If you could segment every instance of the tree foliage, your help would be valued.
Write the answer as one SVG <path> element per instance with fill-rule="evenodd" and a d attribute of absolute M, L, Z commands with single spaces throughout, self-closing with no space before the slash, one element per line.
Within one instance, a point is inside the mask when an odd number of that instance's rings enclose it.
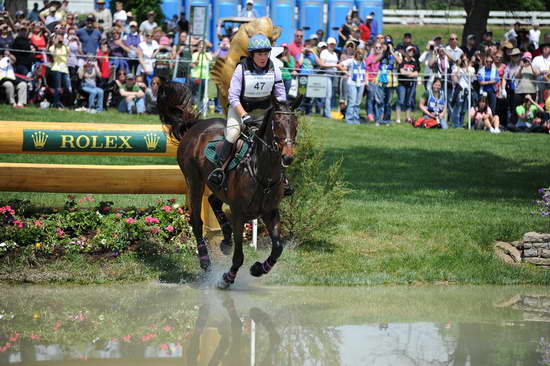
<path fill-rule="evenodd" d="M 156 11 L 156 16 L 155 20 L 158 25 L 162 26 L 164 22 L 164 15 L 161 8 L 162 0 L 127 0 L 122 2 L 124 3 L 124 9 L 127 11 L 131 11 L 135 19 L 139 24 L 147 18 L 147 13 L 151 11 Z M 116 6 L 116 1 L 112 0 L 110 3 L 110 7 L 113 12 L 115 12 Z"/>

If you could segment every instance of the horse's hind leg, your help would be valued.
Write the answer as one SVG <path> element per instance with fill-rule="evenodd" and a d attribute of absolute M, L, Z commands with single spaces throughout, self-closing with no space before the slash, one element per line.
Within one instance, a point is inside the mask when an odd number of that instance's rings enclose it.
<path fill-rule="evenodd" d="M 190 193 L 191 217 L 191 222 L 193 233 L 197 242 L 197 247 L 200 266 L 203 270 L 208 270 L 211 264 L 206 243 L 203 237 L 203 222 L 201 218 L 202 198 L 204 191 L 204 184 L 187 179 Z"/>
<path fill-rule="evenodd" d="M 250 269 L 251 276 L 259 277 L 269 272 L 276 263 L 282 253 L 283 249 L 280 239 L 280 218 L 278 209 L 276 209 L 262 216 L 262 219 L 267 227 L 272 244 L 272 249 L 268 258 L 263 263 L 255 262 Z"/>
<path fill-rule="evenodd" d="M 218 283 L 218 287 L 222 289 L 226 289 L 232 284 L 233 284 L 239 269 L 242 265 L 244 261 L 243 246 L 242 248 L 244 222 L 241 215 L 236 212 L 232 212 L 232 224 L 234 232 L 234 248 L 233 252 L 232 265 L 229 271 L 223 274 L 222 279 Z"/>
<path fill-rule="evenodd" d="M 208 200 L 219 223 L 223 233 L 224 238 L 220 244 L 220 249 L 224 255 L 228 255 L 231 253 L 232 241 L 232 230 L 231 226 L 222 208 L 224 202 L 213 194 L 211 194 L 208 199 Z"/>

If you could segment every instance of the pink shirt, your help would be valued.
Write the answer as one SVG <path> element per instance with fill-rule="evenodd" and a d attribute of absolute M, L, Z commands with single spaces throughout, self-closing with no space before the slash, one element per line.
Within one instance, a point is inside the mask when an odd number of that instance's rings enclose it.
<path fill-rule="evenodd" d="M 288 50 L 290 55 L 292 55 L 295 59 L 297 62 L 298 58 L 297 56 L 302 52 L 303 45 L 304 46 L 302 42 L 300 45 L 296 44 L 293 40 L 288 46 Z"/>
<path fill-rule="evenodd" d="M 366 58 L 366 67 L 367 77 L 368 81 L 373 81 L 376 77 L 379 69 L 380 61 L 375 62 L 376 55 L 371 55 Z"/>

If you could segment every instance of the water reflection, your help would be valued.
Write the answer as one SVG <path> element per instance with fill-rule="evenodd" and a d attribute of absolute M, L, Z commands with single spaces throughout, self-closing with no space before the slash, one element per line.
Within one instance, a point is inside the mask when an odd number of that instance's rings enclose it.
<path fill-rule="evenodd" d="M 444 288 L 433 287 L 419 288 L 238 288 L 228 292 L 206 289 L 199 290 L 184 286 L 165 286 L 140 284 L 131 286 L 51 287 L 0 287 L 0 365 L 38 365 L 43 363 L 64 365 L 77 363 L 81 360 L 110 365 L 267 365 L 550 365 L 550 290 L 542 288 L 486 287 Z"/>

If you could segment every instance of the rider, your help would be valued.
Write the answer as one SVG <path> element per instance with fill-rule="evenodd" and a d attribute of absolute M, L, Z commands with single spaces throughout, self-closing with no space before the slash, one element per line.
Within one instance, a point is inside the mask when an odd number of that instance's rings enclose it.
<path fill-rule="evenodd" d="M 257 34 L 250 38 L 248 45 L 248 57 L 243 58 L 236 68 L 231 80 L 228 94 L 229 104 L 227 122 L 227 126 L 225 130 L 225 139 L 218 158 L 222 164 L 230 157 L 233 147 L 241 132 L 241 124 L 248 126 L 253 124 L 257 121 L 263 119 L 267 111 L 271 106 L 273 96 L 282 102 L 286 101 L 286 94 L 280 69 L 272 63 L 270 59 L 271 43 L 265 35 Z M 214 185 L 221 186 L 225 177 L 224 168 L 216 168 L 209 176 L 208 180 Z"/>

